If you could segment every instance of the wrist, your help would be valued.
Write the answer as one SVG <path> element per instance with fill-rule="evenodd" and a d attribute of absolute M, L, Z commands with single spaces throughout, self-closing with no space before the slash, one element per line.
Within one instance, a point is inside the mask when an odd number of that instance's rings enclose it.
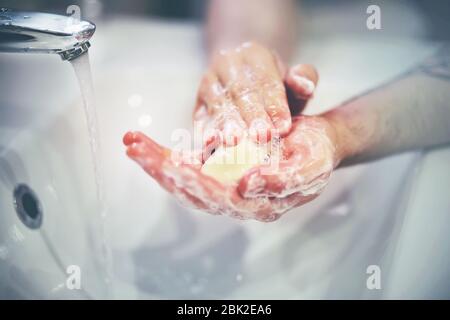
<path fill-rule="evenodd" d="M 335 167 L 336 167 L 348 164 L 353 158 L 358 157 L 358 155 L 364 152 L 364 148 L 369 144 L 369 137 L 365 134 L 363 126 L 353 124 L 355 115 L 350 112 L 343 107 L 339 107 L 326 113 L 323 115 L 333 129 L 334 133 L 335 157 Z"/>

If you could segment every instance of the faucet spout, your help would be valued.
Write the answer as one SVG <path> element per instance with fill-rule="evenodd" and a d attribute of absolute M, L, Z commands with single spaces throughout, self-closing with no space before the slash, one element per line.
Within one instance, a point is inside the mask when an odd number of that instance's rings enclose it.
<path fill-rule="evenodd" d="M 16 11 L 4 8 L 0 8 L 0 52 L 58 53 L 63 60 L 72 60 L 76 58 L 87 51 L 90 46 L 89 40 L 95 32 L 96 26 L 91 22 L 79 20 L 70 16 L 59 15 L 35 12 Z"/>

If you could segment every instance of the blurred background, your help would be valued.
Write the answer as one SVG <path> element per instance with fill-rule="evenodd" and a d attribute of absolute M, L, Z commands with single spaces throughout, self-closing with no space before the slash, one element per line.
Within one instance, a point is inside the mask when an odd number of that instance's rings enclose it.
<path fill-rule="evenodd" d="M 5 0 L 0 2 L 1 6 L 25 10 L 37 10 L 63 14 L 68 6 L 74 4 L 83 8 L 83 15 L 85 19 L 94 19 L 116 14 L 149 17 L 176 20 L 192 20 L 201 21 L 204 16 L 208 0 L 132 0 L 128 1 L 116 0 L 103 1 L 99 0 L 37 0 Z M 447 0 L 428 1 L 424 0 L 399 0 L 394 2 L 385 0 L 366 1 L 344 0 L 331 1 L 323 0 L 297 0 L 298 4 L 307 12 L 311 10 L 339 11 L 355 11 L 362 7 L 366 7 L 371 4 L 401 7 L 406 7 L 419 13 L 427 26 L 426 31 L 421 35 L 430 38 L 444 40 L 450 39 L 450 18 L 450 6 Z M 394 18 L 396 26 L 389 31 L 394 35 L 404 33 L 414 27 L 410 21 Z M 355 31 L 359 29 L 350 28 L 356 24 L 349 19 L 337 19 L 337 28 L 345 28 L 349 31 Z M 387 14 L 387 24 L 392 17 L 388 12 Z"/>

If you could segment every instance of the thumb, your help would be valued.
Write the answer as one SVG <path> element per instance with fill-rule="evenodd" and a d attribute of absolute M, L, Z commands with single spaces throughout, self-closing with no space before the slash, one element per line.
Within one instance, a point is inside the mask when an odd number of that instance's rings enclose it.
<path fill-rule="evenodd" d="M 291 112 L 292 116 L 299 115 L 306 105 L 307 101 L 312 97 L 318 81 L 318 74 L 316 70 L 313 66 L 305 64 L 298 64 L 298 65 L 291 67 L 286 74 L 284 81 L 286 88 L 289 105 Z"/>

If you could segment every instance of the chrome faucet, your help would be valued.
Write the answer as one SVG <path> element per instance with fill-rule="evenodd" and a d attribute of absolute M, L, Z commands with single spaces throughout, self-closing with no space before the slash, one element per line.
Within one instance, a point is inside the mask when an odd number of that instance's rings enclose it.
<path fill-rule="evenodd" d="M 96 28 L 94 24 L 87 21 L 82 21 L 70 16 L 59 15 L 35 12 L 26 12 L 16 11 L 5 8 L 0 8 L 0 52 L 17 52 L 56 53 L 60 55 L 63 60 L 72 60 L 78 57 L 87 51 L 90 46 L 89 40 L 94 33 Z"/>

